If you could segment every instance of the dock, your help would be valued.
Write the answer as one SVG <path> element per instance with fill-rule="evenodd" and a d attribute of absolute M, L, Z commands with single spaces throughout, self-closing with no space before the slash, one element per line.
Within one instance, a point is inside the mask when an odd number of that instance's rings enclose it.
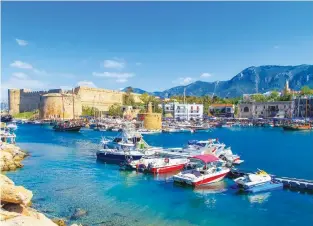
<path fill-rule="evenodd" d="M 296 191 L 304 191 L 313 192 L 313 180 L 300 179 L 296 178 L 282 177 L 274 175 L 271 175 L 273 179 L 274 179 L 282 183 L 283 183 L 284 188 Z M 253 173 L 251 171 L 236 169 L 232 169 L 229 174 L 228 177 L 234 179 L 232 178 L 237 178 L 245 175 L 249 173 Z"/>

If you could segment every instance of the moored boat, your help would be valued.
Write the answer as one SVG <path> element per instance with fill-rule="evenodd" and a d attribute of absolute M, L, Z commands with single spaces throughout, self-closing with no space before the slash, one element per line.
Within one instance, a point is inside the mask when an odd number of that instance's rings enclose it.
<path fill-rule="evenodd" d="M 147 171 L 151 173 L 166 173 L 180 170 L 184 168 L 184 166 L 190 161 L 186 158 L 169 158 L 153 157 L 149 158 L 143 158 L 139 160 L 135 161 L 130 161 L 126 163 L 128 167 L 129 168 L 138 170 Z"/>
<path fill-rule="evenodd" d="M 234 181 L 237 185 L 240 190 L 251 193 L 254 193 L 267 191 L 275 189 L 282 189 L 284 184 L 272 178 L 269 174 L 262 170 L 260 170 L 255 173 L 249 173 L 241 177 L 234 179 Z"/>
<path fill-rule="evenodd" d="M 132 129 L 128 129 L 124 128 L 113 140 L 106 141 L 102 141 L 103 148 L 96 153 L 98 161 L 99 160 L 110 162 L 119 163 L 123 162 L 126 160 L 134 161 L 132 160 L 138 160 L 145 156 L 150 156 L 155 154 L 157 148 L 149 146 L 143 139 L 141 134 Z"/>
<path fill-rule="evenodd" d="M 181 172 L 173 177 L 174 182 L 182 183 L 193 186 L 199 186 L 204 184 L 208 184 L 220 181 L 224 179 L 224 177 L 228 174 L 230 170 L 225 166 L 225 162 L 218 159 L 216 156 L 208 154 L 203 155 L 198 155 L 190 158 L 190 162 L 187 169 Z"/>
<path fill-rule="evenodd" d="M 62 132 L 77 132 L 81 130 L 79 129 L 81 129 L 83 125 L 81 123 L 66 121 L 65 122 L 61 122 L 54 125 L 53 128 L 55 131 Z"/>

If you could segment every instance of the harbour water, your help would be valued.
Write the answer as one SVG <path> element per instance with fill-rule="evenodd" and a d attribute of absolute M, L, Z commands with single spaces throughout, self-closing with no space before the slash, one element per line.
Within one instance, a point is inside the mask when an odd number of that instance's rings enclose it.
<path fill-rule="evenodd" d="M 231 187 L 232 181 L 227 179 L 223 182 L 196 189 L 187 188 L 176 185 L 170 179 L 171 175 L 157 176 L 133 172 L 120 171 L 119 166 L 97 162 L 95 153 L 99 148 L 99 142 L 102 136 L 115 136 L 115 132 L 100 132 L 84 129 L 77 133 L 69 133 L 55 132 L 49 127 L 44 127 L 36 125 L 20 125 L 16 132 L 18 145 L 24 149 L 30 152 L 31 156 L 22 161 L 25 167 L 15 172 L 6 173 L 17 184 L 21 184 L 34 192 L 33 206 L 48 216 L 66 218 L 71 223 L 77 222 L 89 225 L 242 225 L 253 226 L 276 225 L 313 225 L 313 195 L 286 190 L 250 195 L 237 194 Z M 263 169 L 270 173 L 282 176 L 294 177 L 306 179 L 313 179 L 313 132 L 290 132 L 284 131 L 280 128 L 219 128 L 210 132 L 178 134 L 161 134 L 145 135 L 145 140 L 150 144 L 156 146 L 175 147 L 184 145 L 188 140 L 197 139 L 219 138 L 221 142 L 231 146 L 234 153 L 239 154 L 245 161 L 240 168 L 250 170 Z M 69 218 L 77 207 L 88 211 L 87 215 L 77 219 Z"/>

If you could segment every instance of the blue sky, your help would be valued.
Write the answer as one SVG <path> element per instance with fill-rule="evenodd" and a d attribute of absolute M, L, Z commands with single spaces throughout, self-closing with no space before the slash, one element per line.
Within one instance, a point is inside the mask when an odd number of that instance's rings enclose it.
<path fill-rule="evenodd" d="M 129 86 L 137 87 L 150 91 L 162 90 L 198 80 L 208 81 L 225 80 L 229 79 L 247 67 L 269 64 L 284 65 L 313 64 L 313 2 L 142 2 L 2 2 L 2 99 L 6 97 L 6 88 L 29 88 L 35 90 L 64 87 L 74 87 L 79 84 L 111 89 L 117 89 Z"/>

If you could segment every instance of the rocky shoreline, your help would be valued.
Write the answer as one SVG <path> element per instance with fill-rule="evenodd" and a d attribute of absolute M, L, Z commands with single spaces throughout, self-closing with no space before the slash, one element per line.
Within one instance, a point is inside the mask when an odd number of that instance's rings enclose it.
<path fill-rule="evenodd" d="M 31 209 L 33 195 L 32 191 L 27 189 L 22 186 L 18 186 L 10 179 L 6 175 L 0 174 L 1 201 L 0 210 L 0 219 L 1 225 L 6 226 L 64 226 L 66 225 L 65 221 L 61 219 L 56 219 L 52 220 L 47 217 L 43 214 L 32 208 Z M 0 164 L 1 172 L 15 170 L 18 168 L 24 167 L 21 162 L 28 154 L 20 149 L 18 146 L 11 144 L 1 143 L 0 158 Z M 74 224 L 71 226 L 79 226 Z"/>

